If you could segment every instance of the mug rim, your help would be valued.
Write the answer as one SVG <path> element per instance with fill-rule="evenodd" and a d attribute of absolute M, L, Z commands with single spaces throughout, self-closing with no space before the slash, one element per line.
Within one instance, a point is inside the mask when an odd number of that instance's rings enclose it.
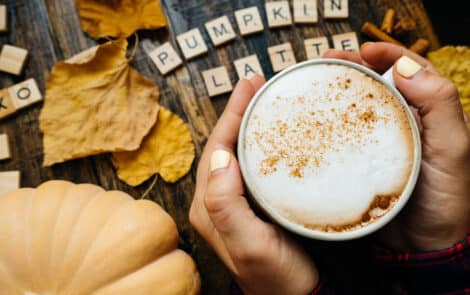
<path fill-rule="evenodd" d="M 313 239 L 329 241 L 344 241 L 359 238 L 375 232 L 390 222 L 404 207 L 413 193 L 420 171 L 422 154 L 422 150 L 420 134 L 417 123 L 408 104 L 400 92 L 388 81 L 384 77 L 362 65 L 348 61 L 337 59 L 328 59 L 324 58 L 305 61 L 292 66 L 280 72 L 274 76 L 261 87 L 253 97 L 244 113 L 239 132 L 237 152 L 240 169 L 248 192 L 258 207 L 272 220 L 286 229 L 301 236 Z M 355 230 L 340 232 L 328 232 L 317 230 L 307 228 L 284 217 L 262 197 L 257 194 L 248 173 L 247 168 L 243 141 L 245 137 L 248 121 L 255 106 L 262 96 L 271 85 L 284 76 L 298 69 L 318 64 L 333 65 L 340 65 L 355 69 L 366 74 L 387 87 L 387 88 L 400 103 L 404 108 L 411 126 L 414 148 L 414 159 L 412 169 L 407 183 L 398 200 L 391 210 L 375 221 L 367 225 Z"/>

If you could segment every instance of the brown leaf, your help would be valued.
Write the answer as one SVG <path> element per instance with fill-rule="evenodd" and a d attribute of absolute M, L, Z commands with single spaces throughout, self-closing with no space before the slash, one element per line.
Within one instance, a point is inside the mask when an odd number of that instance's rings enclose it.
<path fill-rule="evenodd" d="M 127 41 L 121 40 L 104 44 L 90 49 L 66 61 L 58 62 L 53 68 L 47 83 L 45 101 L 40 117 L 40 128 L 44 135 L 43 139 L 44 151 L 44 165 L 48 166 L 68 160 L 106 152 L 137 150 L 143 139 L 151 129 L 157 120 L 159 91 L 155 85 L 129 66 L 126 57 Z"/>
<path fill-rule="evenodd" d="M 129 36 L 139 29 L 156 29 L 167 25 L 166 19 L 159 5 L 157 0 L 76 0 L 76 6 L 79 12 L 82 29 L 94 39 L 109 37 L 115 37 L 124 38 Z"/>
<path fill-rule="evenodd" d="M 139 185 L 157 173 L 167 182 L 174 183 L 189 172 L 190 168 L 195 156 L 194 147 L 188 127 L 184 123 L 177 115 L 162 107 L 159 112 L 157 123 L 150 133 L 144 140 L 140 149 L 132 152 L 127 152 L 113 153 L 113 164 L 118 170 L 118 177 L 133 187 Z"/>

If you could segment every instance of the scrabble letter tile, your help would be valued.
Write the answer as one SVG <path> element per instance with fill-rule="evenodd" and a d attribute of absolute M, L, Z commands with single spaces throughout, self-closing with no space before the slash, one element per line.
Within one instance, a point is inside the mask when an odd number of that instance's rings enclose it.
<path fill-rule="evenodd" d="M 325 18 L 348 18 L 349 14 L 349 10 L 348 5 L 349 0 L 324 0 L 324 14 Z"/>
<path fill-rule="evenodd" d="M 18 171 L 8 171 L 4 172 L 0 172 L 0 197 L 9 192 L 18 189 L 20 186 L 20 172 Z"/>
<path fill-rule="evenodd" d="M 217 46 L 225 43 L 236 38 L 236 35 L 232 26 L 227 16 L 223 16 L 221 17 L 206 23 L 205 26 L 208 33 L 214 45 Z"/>
<path fill-rule="evenodd" d="M 263 76 L 264 76 L 260 63 L 256 54 L 247 57 L 236 60 L 234 63 L 237 73 L 240 79 L 245 79 L 249 80 L 250 79 L 257 74 Z"/>
<path fill-rule="evenodd" d="M 359 51 L 359 45 L 356 33 L 354 32 L 351 32 L 347 33 L 334 35 L 332 36 L 334 47 L 334 48 L 339 50 L 354 51 Z"/>
<path fill-rule="evenodd" d="M 229 92 L 232 90 L 232 86 L 226 67 L 223 66 L 207 70 L 202 73 L 205 84 L 210 97 Z"/>
<path fill-rule="evenodd" d="M 319 37 L 317 38 L 313 38 L 304 40 L 306 53 L 307 55 L 307 59 L 313 59 L 322 57 L 325 52 L 329 49 L 329 45 L 327 37 Z"/>
<path fill-rule="evenodd" d="M 173 70 L 182 64 L 182 60 L 178 55 L 175 50 L 169 42 L 168 41 L 148 54 L 157 67 L 162 75 L 164 75 Z"/>
<path fill-rule="evenodd" d="M 235 12 L 235 16 L 241 35 L 247 35 L 262 31 L 263 31 L 264 27 L 258 8 L 255 6 L 244 9 L 238 10 Z"/>
<path fill-rule="evenodd" d="M 274 72 L 278 72 L 296 63 L 295 55 L 294 55 L 291 44 L 288 42 L 283 44 L 271 47 L 268 48 L 268 54 L 269 54 L 273 69 Z"/>
<path fill-rule="evenodd" d="M 288 1 L 278 1 L 274 2 L 267 2 L 265 5 L 268 22 L 270 28 L 280 27 L 290 25 L 292 22 L 289 3 Z"/>
<path fill-rule="evenodd" d="M 12 102 L 16 109 L 21 109 L 42 100 L 42 96 L 36 83 L 35 79 L 32 78 L 20 83 L 12 86 L 8 89 Z"/>
<path fill-rule="evenodd" d="M 8 27 L 7 22 L 8 24 L 7 13 L 7 9 L 6 5 L 0 5 L 0 32 L 3 32 L 7 31 Z"/>
<path fill-rule="evenodd" d="M 8 140 L 8 136 L 5 134 L 0 134 L 0 160 L 10 159 L 10 152 Z"/>
<path fill-rule="evenodd" d="M 177 40 L 180 47 L 184 55 L 187 60 L 198 56 L 207 52 L 207 47 L 199 29 L 196 28 L 184 33 L 177 36 Z"/>
<path fill-rule="evenodd" d="M 9 45 L 4 45 L 0 54 L 0 70 L 6 72 L 17 75 L 20 75 L 23 69 L 28 53 L 28 51 L 22 48 L 17 47 Z"/>
<path fill-rule="evenodd" d="M 317 2 L 317 0 L 294 0 L 293 4 L 294 14 L 294 19 L 296 23 L 317 23 L 318 19 Z"/>
<path fill-rule="evenodd" d="M 10 97 L 10 95 L 8 89 L 0 89 L 0 119 L 4 118 L 16 112 L 16 109 Z"/>

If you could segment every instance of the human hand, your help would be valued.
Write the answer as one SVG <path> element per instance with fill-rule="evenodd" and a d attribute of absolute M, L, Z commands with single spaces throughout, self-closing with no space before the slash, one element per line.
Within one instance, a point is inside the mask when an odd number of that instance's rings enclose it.
<path fill-rule="evenodd" d="M 305 251 L 277 226 L 262 220 L 255 215 L 247 201 L 242 178 L 238 163 L 234 153 L 243 114 L 255 93 L 264 83 L 264 78 L 256 77 L 249 81 L 244 80 L 240 81 L 234 90 L 225 110 L 214 129 L 206 145 L 198 166 L 196 189 L 190 212 L 190 220 L 193 226 L 210 245 L 228 268 L 243 291 L 245 295 L 280 294 L 307 294 L 313 290 L 318 282 L 318 275 L 315 265 Z"/>
<path fill-rule="evenodd" d="M 365 44 L 358 53 L 331 50 L 323 57 L 344 59 L 361 64 L 381 73 L 394 65 L 394 79 L 397 87 L 411 106 L 420 128 L 423 154 L 420 176 L 414 192 L 407 205 L 395 219 L 378 233 L 380 240 L 387 246 L 400 251 L 427 251 L 448 248 L 465 237 L 470 230 L 470 125 L 460 103 L 457 89 L 451 82 L 438 74 L 429 61 L 410 51 L 395 45 L 381 42 Z M 409 59 L 399 59 L 403 56 L 407 56 L 418 63 L 409 62 Z"/>

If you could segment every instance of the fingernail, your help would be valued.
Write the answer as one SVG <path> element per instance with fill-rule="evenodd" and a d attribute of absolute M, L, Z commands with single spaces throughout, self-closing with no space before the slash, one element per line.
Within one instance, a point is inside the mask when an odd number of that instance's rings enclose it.
<path fill-rule="evenodd" d="M 402 76 L 406 78 L 409 78 L 413 76 L 419 71 L 422 69 L 422 66 L 416 62 L 412 59 L 406 56 L 402 56 L 396 63 L 396 69 L 398 73 Z"/>
<path fill-rule="evenodd" d="M 361 50 L 367 46 L 376 43 L 374 42 L 369 41 L 364 43 L 360 46 L 360 48 Z"/>
<path fill-rule="evenodd" d="M 210 167 L 210 171 L 212 172 L 219 169 L 223 169 L 228 167 L 230 162 L 230 155 L 227 151 L 221 150 L 217 150 L 212 153 Z"/>

